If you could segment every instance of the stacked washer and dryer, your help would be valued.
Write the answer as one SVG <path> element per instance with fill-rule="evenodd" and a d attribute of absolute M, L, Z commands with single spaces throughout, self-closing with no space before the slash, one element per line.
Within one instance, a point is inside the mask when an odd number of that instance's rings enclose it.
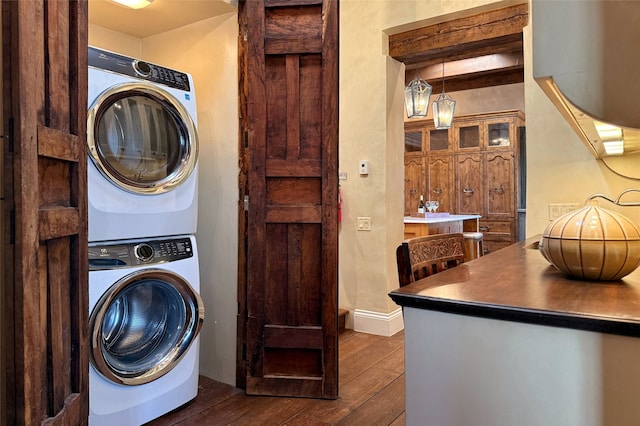
<path fill-rule="evenodd" d="M 90 361 L 89 380 L 89 425 L 138 425 L 154 419 L 192 400 L 198 392 L 199 333 L 204 317 L 204 309 L 200 295 L 198 256 L 195 237 L 197 218 L 197 166 L 198 148 L 196 106 L 192 79 L 189 74 L 89 46 L 87 139 L 90 157 L 88 164 Z"/>

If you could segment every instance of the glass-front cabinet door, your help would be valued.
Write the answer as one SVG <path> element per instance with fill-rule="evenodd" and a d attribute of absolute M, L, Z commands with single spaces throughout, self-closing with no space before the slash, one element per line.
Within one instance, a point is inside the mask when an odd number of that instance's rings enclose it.
<path fill-rule="evenodd" d="M 405 131 L 404 150 L 405 154 L 418 153 L 422 153 L 423 139 L 423 131 L 419 129 L 415 130 L 409 130 Z"/>
<path fill-rule="evenodd" d="M 456 151 L 460 152 L 469 151 L 478 151 L 481 147 L 481 126 L 479 122 L 473 122 L 469 123 L 462 123 L 454 125 Z"/>
<path fill-rule="evenodd" d="M 515 127 L 513 124 L 513 120 L 508 118 L 501 118 L 503 119 L 489 120 L 485 120 L 484 126 L 486 145 L 486 149 L 508 149 L 514 146 L 515 138 Z"/>
<path fill-rule="evenodd" d="M 432 153 L 446 153 L 449 149 L 449 129 L 428 129 L 428 150 Z"/>

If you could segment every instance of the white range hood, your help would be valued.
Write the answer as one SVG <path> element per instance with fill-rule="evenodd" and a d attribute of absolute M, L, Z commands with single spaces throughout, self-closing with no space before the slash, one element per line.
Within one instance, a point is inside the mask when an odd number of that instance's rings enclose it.
<path fill-rule="evenodd" d="M 619 0 L 532 0 L 533 76 L 596 158 L 606 156 L 603 142 L 612 137 L 600 136 L 595 125 L 599 122 L 615 125 L 621 128 L 624 139 L 624 154 L 640 153 L 640 2 Z"/>

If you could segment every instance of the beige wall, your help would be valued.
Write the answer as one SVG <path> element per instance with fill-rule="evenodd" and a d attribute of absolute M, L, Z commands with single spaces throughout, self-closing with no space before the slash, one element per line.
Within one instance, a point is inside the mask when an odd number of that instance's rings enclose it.
<path fill-rule="evenodd" d="M 611 171 L 600 161 L 596 161 L 533 79 L 532 75 L 532 41 L 531 24 L 525 30 L 525 101 L 527 124 L 527 165 L 528 171 L 527 182 L 527 236 L 541 234 L 549 223 L 548 212 L 548 205 L 552 203 L 578 203 L 582 205 L 588 196 L 597 193 L 602 193 L 615 197 L 627 188 L 640 187 L 637 181 L 621 177 Z M 601 205 L 621 213 L 640 222 L 640 208 L 619 208 L 604 201 Z M 637 201 L 640 197 L 631 195 L 624 200 Z M 636 169 L 640 168 L 640 163 L 636 158 L 630 161 L 637 162 Z"/>
<path fill-rule="evenodd" d="M 347 179 L 340 182 L 344 203 L 339 245 L 340 306 L 351 310 L 358 309 L 383 313 L 390 313 L 398 308 L 386 294 L 397 287 L 397 273 L 394 250 L 403 238 L 403 123 L 405 115 L 403 102 L 404 66 L 387 56 L 388 34 L 405 30 L 417 21 L 419 26 L 459 17 L 466 9 L 488 5 L 491 1 L 469 0 L 443 1 L 341 0 L 340 12 L 340 170 L 347 173 Z M 356 231 L 356 220 L 361 216 L 371 217 L 372 231 Z M 357 167 L 360 160 L 370 161 L 370 174 L 364 177 L 359 176 Z M 459 108 L 464 111 L 466 107 L 461 102 Z M 440 15 L 451 15 L 440 19 Z"/>
<path fill-rule="evenodd" d="M 205 306 L 205 320 L 201 333 L 201 353 L 200 360 L 201 374 L 229 384 L 235 384 L 237 289 L 237 241 L 238 161 L 237 42 L 237 15 L 233 13 L 205 20 L 173 31 L 142 39 L 136 38 L 95 26 L 90 26 L 89 39 L 92 45 L 191 73 L 194 79 L 198 109 L 199 155 L 199 204 L 197 241 L 200 259 L 201 295 Z"/>

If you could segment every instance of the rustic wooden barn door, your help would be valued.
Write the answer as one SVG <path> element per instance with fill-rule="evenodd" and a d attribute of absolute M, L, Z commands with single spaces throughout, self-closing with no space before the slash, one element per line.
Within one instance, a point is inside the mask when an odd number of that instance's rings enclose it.
<path fill-rule="evenodd" d="M 243 352 L 246 365 L 246 390 L 248 394 L 303 396 L 334 399 L 337 395 L 337 231 L 338 51 L 338 0 L 252 0 L 242 3 L 240 20 L 246 39 L 241 62 L 246 82 L 246 114 L 242 126 L 246 131 L 248 209 L 247 213 L 246 328 L 246 348 Z"/>
<path fill-rule="evenodd" d="M 87 292 L 88 279 L 87 266 L 86 154 L 87 50 L 87 1 L 2 1 L 3 45 L 3 107 L 4 141 L 3 193 L 4 303 L 7 347 L 6 396 L 7 424 L 30 425 L 41 423 L 60 425 L 86 425 L 88 415 Z"/>

